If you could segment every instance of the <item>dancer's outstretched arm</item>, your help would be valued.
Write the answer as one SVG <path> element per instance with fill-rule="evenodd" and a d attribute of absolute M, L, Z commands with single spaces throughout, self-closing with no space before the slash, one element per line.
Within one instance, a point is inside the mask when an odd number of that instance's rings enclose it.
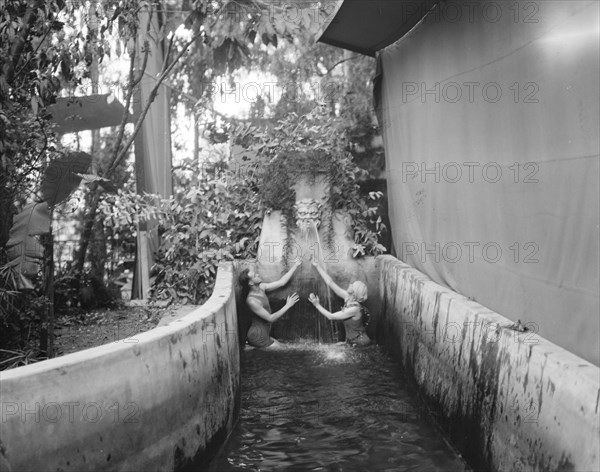
<path fill-rule="evenodd" d="M 308 299 L 322 315 L 331 320 L 337 321 L 338 320 L 345 320 L 356 316 L 360 313 L 360 309 L 357 307 L 350 307 L 339 311 L 334 313 L 330 312 L 321 305 L 318 297 L 311 292 Z"/>
<path fill-rule="evenodd" d="M 348 292 L 335 283 L 329 274 L 327 274 L 325 270 L 313 259 L 312 264 L 317 270 L 327 285 L 340 297 L 345 300 L 348 296 Z"/>
<path fill-rule="evenodd" d="M 302 263 L 302 260 L 298 260 L 287 273 L 282 276 L 279 280 L 272 282 L 265 282 L 261 283 L 261 287 L 266 291 L 271 291 L 282 287 L 286 285 L 291 279 L 294 273 L 297 269 Z"/>
<path fill-rule="evenodd" d="M 293 306 L 297 303 L 299 299 L 298 295 L 295 293 L 288 296 L 286 303 L 282 308 L 274 313 L 269 313 L 263 306 L 260 302 L 253 297 L 248 297 L 247 303 L 250 309 L 257 315 L 267 321 L 272 323 L 278 319 L 284 314 Z"/>

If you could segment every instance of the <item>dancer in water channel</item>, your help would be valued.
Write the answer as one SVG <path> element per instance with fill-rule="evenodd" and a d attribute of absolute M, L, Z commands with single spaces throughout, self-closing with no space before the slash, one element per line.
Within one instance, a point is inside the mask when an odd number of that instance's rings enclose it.
<path fill-rule="evenodd" d="M 286 304 L 279 310 L 271 314 L 271 308 L 265 291 L 271 291 L 282 287 L 288 283 L 296 269 L 301 265 L 302 261 L 298 260 L 294 265 L 285 275 L 278 280 L 273 282 L 263 282 L 261 278 L 256 271 L 249 269 L 244 269 L 240 274 L 238 279 L 242 288 L 242 296 L 245 300 L 252 313 L 252 323 L 247 333 L 247 341 L 251 346 L 259 348 L 276 348 L 281 347 L 281 343 L 270 336 L 271 323 L 277 320 L 299 301 L 299 297 L 295 292 L 287 297 Z"/>
<path fill-rule="evenodd" d="M 363 282 L 357 281 L 352 282 L 346 290 L 337 285 L 325 270 L 316 263 L 313 259 L 312 263 L 328 286 L 339 296 L 344 299 L 344 305 L 340 311 L 332 313 L 324 308 L 320 303 L 318 296 L 312 293 L 310 294 L 308 299 L 317 309 L 320 313 L 330 320 L 339 320 L 343 321 L 346 334 L 346 342 L 354 346 L 367 346 L 372 342 L 366 333 L 364 319 L 367 315 L 366 309 L 361 303 L 367 300 L 367 287 Z"/>

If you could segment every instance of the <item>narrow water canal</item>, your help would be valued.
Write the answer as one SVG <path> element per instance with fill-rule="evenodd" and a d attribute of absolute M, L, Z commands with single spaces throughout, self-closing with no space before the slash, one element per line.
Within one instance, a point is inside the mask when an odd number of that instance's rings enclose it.
<path fill-rule="evenodd" d="M 242 402 L 240 420 L 223 451 L 212 463 L 210 471 L 391 471 L 441 471 L 445 472 L 470 470 L 448 444 L 405 381 L 399 365 L 393 361 L 377 346 L 361 350 L 342 345 L 293 343 L 278 351 L 246 350 L 242 357 Z"/>

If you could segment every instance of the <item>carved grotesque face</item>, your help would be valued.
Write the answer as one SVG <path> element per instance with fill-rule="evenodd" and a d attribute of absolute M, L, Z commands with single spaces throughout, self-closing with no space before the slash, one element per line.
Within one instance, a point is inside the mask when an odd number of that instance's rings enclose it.
<path fill-rule="evenodd" d="M 314 199 L 304 199 L 296 202 L 295 206 L 297 218 L 297 224 L 300 229 L 305 230 L 313 225 L 318 229 L 320 225 L 320 206 Z"/>

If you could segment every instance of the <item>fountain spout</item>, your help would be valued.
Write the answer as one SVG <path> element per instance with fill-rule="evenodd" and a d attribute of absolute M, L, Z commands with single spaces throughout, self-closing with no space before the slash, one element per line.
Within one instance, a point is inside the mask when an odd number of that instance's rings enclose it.
<path fill-rule="evenodd" d="M 273 211 L 265 215 L 259 243 L 256 267 L 263 280 L 276 280 L 286 271 L 289 266 L 299 260 L 306 262 L 311 258 L 319 262 L 340 286 L 345 286 L 353 280 L 364 278 L 360 274 L 361 270 L 358 263 L 352 257 L 353 242 L 349 236 L 350 216 L 332 210 L 327 203 L 331 190 L 325 175 L 318 174 L 312 178 L 308 176 L 298 178 L 294 185 L 296 197 L 294 219 L 296 228 L 292 230 L 288 221 L 280 211 Z M 284 305 L 288 293 L 298 292 L 301 300 L 273 326 L 272 334 L 276 339 L 285 340 L 314 339 L 324 342 L 335 342 L 340 340 L 341 334 L 337 325 L 319 314 L 307 298 L 309 293 L 314 293 L 325 303 L 330 312 L 334 312 L 340 309 L 343 302 L 339 297 L 332 297 L 329 289 L 309 263 L 302 263 L 290 283 L 285 287 L 269 293 L 272 309 L 275 311 Z M 327 233 L 327 241 L 323 241 L 320 232 Z"/>
<path fill-rule="evenodd" d="M 320 225 L 321 215 L 321 205 L 316 200 L 309 198 L 305 198 L 296 202 L 294 206 L 296 213 L 296 222 L 299 229 L 303 235 L 307 235 L 308 230 L 311 226 L 315 227 L 315 231 L 317 231 Z"/>

